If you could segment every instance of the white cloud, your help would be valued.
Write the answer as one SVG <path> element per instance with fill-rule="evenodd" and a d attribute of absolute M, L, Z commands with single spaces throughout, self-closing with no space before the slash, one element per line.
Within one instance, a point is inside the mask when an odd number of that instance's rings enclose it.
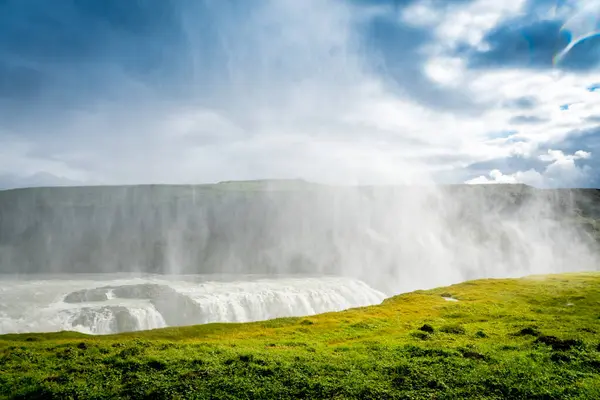
<path fill-rule="evenodd" d="M 405 24 L 420 27 L 429 27 L 440 23 L 444 17 L 444 12 L 430 0 L 422 0 L 411 4 L 401 11 L 401 22 Z"/>
<path fill-rule="evenodd" d="M 483 39 L 486 33 L 509 18 L 522 15 L 526 1 L 518 0 L 492 3 L 484 0 L 439 7 L 430 1 L 420 1 L 409 7 L 404 20 L 410 22 L 411 18 L 418 24 L 428 20 L 439 40 L 423 49 L 428 56 L 424 69 L 428 77 L 436 83 L 451 87 L 457 87 L 462 91 L 469 94 L 476 104 L 484 104 L 491 108 L 479 117 L 486 121 L 488 133 L 495 131 L 517 131 L 503 139 L 488 138 L 481 132 L 465 132 L 461 134 L 471 137 L 470 153 L 473 159 L 482 160 L 515 156 L 530 157 L 543 143 L 563 141 L 573 131 L 593 128 L 595 124 L 592 117 L 600 112 L 600 96 L 586 89 L 590 83 L 600 81 L 599 72 L 582 73 L 564 72 L 557 70 L 546 71 L 519 69 L 495 69 L 468 70 L 463 61 L 451 55 L 456 45 L 465 44 L 479 50 L 485 50 L 486 44 Z M 501 104 L 518 98 L 534 96 L 538 101 L 534 108 L 521 111 L 529 117 L 537 118 L 540 122 L 524 126 L 511 126 L 509 121 L 518 111 L 500 108 Z M 556 11 L 574 13 L 576 8 L 563 7 Z M 569 110 L 561 110 L 562 104 L 570 104 Z"/>
<path fill-rule="evenodd" d="M 582 159 L 590 159 L 591 153 L 579 150 L 573 154 L 567 155 L 559 150 L 548 150 L 548 154 L 537 157 L 542 161 L 549 162 L 542 173 L 532 169 L 524 171 L 520 171 L 510 174 L 503 174 L 499 169 L 491 170 L 488 176 L 480 176 L 464 182 L 470 184 L 490 184 L 507 183 L 511 184 L 520 183 L 526 184 L 538 187 L 558 187 L 582 184 L 590 171 L 588 166 L 578 166 L 574 161 Z"/>
<path fill-rule="evenodd" d="M 448 47 L 453 48 L 458 45 L 464 43 L 481 50 L 485 50 L 486 46 L 483 40 L 485 34 L 507 18 L 516 16 L 523 10 L 523 6 L 526 4 L 526 0 L 510 0 L 489 2 L 489 0 L 476 0 L 472 2 L 467 2 L 451 7 L 445 16 L 441 24 L 436 27 L 436 33 L 441 43 Z"/>
<path fill-rule="evenodd" d="M 570 155 L 566 155 L 560 150 L 555 150 L 549 149 L 546 155 L 539 155 L 539 159 L 543 161 L 554 162 L 559 162 L 572 161 L 580 159 L 588 159 L 591 157 L 591 153 L 586 151 L 578 150 L 574 154 Z"/>
<path fill-rule="evenodd" d="M 430 58 L 426 63 L 424 67 L 426 75 L 434 82 L 447 86 L 459 87 L 464 84 L 463 79 L 465 72 L 464 61 L 456 57 L 437 57 L 435 58 Z"/>
<path fill-rule="evenodd" d="M 490 128 L 488 132 L 492 130 L 514 132 L 503 138 L 482 139 L 482 146 L 487 154 L 499 158 L 515 156 L 530 157 L 541 146 L 548 143 L 559 143 L 579 131 L 593 128 L 597 125 L 590 117 L 600 112 L 600 95 L 586 90 L 586 86 L 600 78 L 599 73 L 579 74 L 553 71 L 547 72 L 511 69 L 498 71 L 492 70 L 470 73 L 464 83 L 465 90 L 469 90 L 480 101 L 487 104 L 497 104 L 499 108 L 493 108 L 482 116 Z M 532 109 L 520 110 L 508 109 L 500 107 L 503 103 L 519 98 L 533 96 L 538 100 Z M 511 118 L 520 114 L 538 119 L 537 123 L 522 125 L 514 125 L 510 123 Z M 561 110 L 560 106 L 566 103 L 576 104 L 567 110 Z M 482 150 L 481 157 L 485 156 Z"/>
<path fill-rule="evenodd" d="M 515 16 L 522 12 L 526 0 L 509 0 L 494 2 L 487 0 L 475 0 L 471 2 L 445 4 L 441 2 L 436 2 L 429 0 L 420 0 L 406 7 L 401 14 L 401 21 L 406 24 L 421 27 L 431 27 L 438 40 L 433 47 L 436 53 L 440 53 L 454 49 L 461 44 L 466 44 L 482 50 L 487 47 L 483 40 L 485 34 L 507 18 Z"/>
<path fill-rule="evenodd" d="M 513 174 L 503 174 L 499 169 L 495 169 L 490 172 L 488 176 L 482 176 L 466 181 L 467 184 L 526 184 L 539 187 L 543 185 L 544 178 L 540 173 L 533 169 L 525 171 L 519 171 Z"/>
<path fill-rule="evenodd" d="M 592 153 L 580 150 L 579 150 L 574 153 L 575 160 L 576 159 L 587 159 L 591 158 L 591 154 Z"/>

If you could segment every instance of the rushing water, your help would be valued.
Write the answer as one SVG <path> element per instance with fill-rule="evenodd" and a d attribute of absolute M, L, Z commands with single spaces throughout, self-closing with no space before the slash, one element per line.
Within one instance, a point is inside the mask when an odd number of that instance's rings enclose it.
<path fill-rule="evenodd" d="M 240 322 L 306 315 L 380 303 L 385 295 L 441 286 L 472 279 L 598 269 L 598 244 L 591 221 L 600 217 L 597 194 L 566 191 L 542 191 L 522 186 L 500 187 L 408 187 L 327 187 L 310 184 L 295 185 L 295 190 L 276 190 L 277 186 L 231 183 L 218 185 L 52 188 L 0 191 L 0 333 L 70 330 L 99 334 L 215 322 Z"/>
<path fill-rule="evenodd" d="M 103 334 L 214 322 L 243 322 L 263 320 L 280 317 L 309 315 L 380 303 L 385 298 L 384 294 L 355 279 L 335 277 L 235 277 L 198 275 L 164 276 L 157 275 L 131 276 L 119 274 L 102 274 L 98 275 L 52 276 L 1 276 L 0 283 L 0 333 L 39 332 L 68 330 L 94 334 Z"/>

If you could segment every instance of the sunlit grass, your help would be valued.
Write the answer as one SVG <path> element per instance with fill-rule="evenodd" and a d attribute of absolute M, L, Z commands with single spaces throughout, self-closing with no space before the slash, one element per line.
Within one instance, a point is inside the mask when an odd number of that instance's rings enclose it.
<path fill-rule="evenodd" d="M 448 398 L 528 398 L 543 399 L 566 398 L 600 399 L 600 273 L 579 273 L 499 280 L 480 280 L 427 291 L 419 291 L 390 298 L 380 305 L 302 318 L 289 318 L 245 324 L 214 324 L 103 336 L 90 336 L 74 333 L 29 334 L 0 336 L 0 396 L 8 398 L 262 398 Z"/>

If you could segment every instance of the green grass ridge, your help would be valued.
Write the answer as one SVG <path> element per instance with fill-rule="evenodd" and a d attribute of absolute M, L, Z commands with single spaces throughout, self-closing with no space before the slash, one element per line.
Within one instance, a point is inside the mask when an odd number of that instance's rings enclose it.
<path fill-rule="evenodd" d="M 287 318 L 244 324 L 212 324 L 101 336 L 91 336 L 72 332 L 0 335 L 0 398 L 13 399 L 284 399 L 291 398 L 346 399 L 600 399 L 600 273 L 590 272 L 537 276 L 515 279 L 483 279 L 431 290 L 422 290 L 393 297 L 379 305 L 301 318 Z M 448 295 L 459 301 L 447 301 Z"/>

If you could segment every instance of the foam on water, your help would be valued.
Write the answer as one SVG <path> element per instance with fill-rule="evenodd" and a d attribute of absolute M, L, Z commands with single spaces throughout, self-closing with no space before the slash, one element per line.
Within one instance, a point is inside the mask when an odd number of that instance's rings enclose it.
<path fill-rule="evenodd" d="M 177 288 L 178 292 L 184 294 L 193 300 L 205 313 L 206 318 L 205 322 L 225 322 L 229 321 L 244 322 L 269 319 L 278 317 L 307 315 L 379 303 L 385 296 L 381 293 L 371 288 L 362 282 L 354 279 L 325 277 L 327 278 L 290 278 L 278 280 L 262 280 L 251 282 L 234 282 L 230 283 L 214 282 L 198 285 L 181 284 Z"/>
<path fill-rule="evenodd" d="M 380 303 L 385 298 L 384 294 L 355 279 L 335 277 L 288 277 L 263 279 L 248 277 L 243 280 L 229 280 L 207 276 L 160 276 L 126 277 L 114 275 L 103 275 L 76 279 L 61 277 L 42 279 L 35 277 L 5 277 L 0 280 L 0 333 L 42 332 L 68 330 L 91 334 L 103 334 L 214 322 L 245 322 L 263 320 L 280 317 L 309 315 Z"/>

